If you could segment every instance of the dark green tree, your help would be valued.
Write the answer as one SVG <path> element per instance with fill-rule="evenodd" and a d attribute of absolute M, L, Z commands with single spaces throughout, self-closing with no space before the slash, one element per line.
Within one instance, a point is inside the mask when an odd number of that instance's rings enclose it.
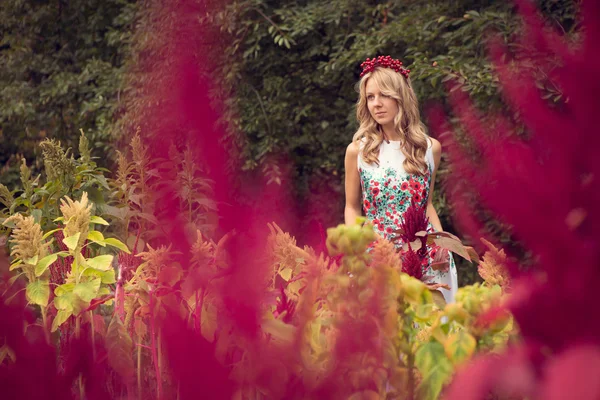
<path fill-rule="evenodd" d="M 26 157 L 38 172 L 41 168 L 41 158 L 37 144 L 46 137 L 59 140 L 68 147 L 76 148 L 80 136 L 79 129 L 84 130 L 92 145 L 92 155 L 101 156 L 103 162 L 112 157 L 111 132 L 121 106 L 120 96 L 123 90 L 124 66 L 128 56 L 131 33 L 138 3 L 134 0 L 57 0 L 53 1 L 8 0 L 0 2 L 0 27 L 2 34 L 0 42 L 0 118 L 2 149 L 0 156 L 0 179 L 9 185 L 17 179 L 19 162 L 15 158 Z"/>

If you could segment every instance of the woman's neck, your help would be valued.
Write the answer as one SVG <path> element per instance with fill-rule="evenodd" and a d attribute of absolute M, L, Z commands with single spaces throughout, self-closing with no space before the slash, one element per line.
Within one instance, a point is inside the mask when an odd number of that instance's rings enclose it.
<path fill-rule="evenodd" d="M 380 129 L 382 133 L 385 140 L 390 141 L 399 141 L 402 139 L 401 135 L 397 132 L 394 126 L 380 126 Z"/>

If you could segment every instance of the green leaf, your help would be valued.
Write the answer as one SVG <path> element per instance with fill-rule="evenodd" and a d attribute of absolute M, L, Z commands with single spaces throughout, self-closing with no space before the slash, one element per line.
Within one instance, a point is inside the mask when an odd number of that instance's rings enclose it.
<path fill-rule="evenodd" d="M 266 320 L 261 323 L 262 331 L 272 336 L 271 337 L 275 340 L 286 343 L 293 343 L 294 335 L 296 330 L 295 326 L 287 324 L 278 319 L 272 318 Z"/>
<path fill-rule="evenodd" d="M 90 220 L 90 224 L 91 223 L 109 226 L 108 225 L 110 224 L 107 221 L 102 218 L 98 216 L 92 216 Z"/>
<path fill-rule="evenodd" d="M 101 255 L 96 257 L 88 259 L 86 261 L 87 267 L 95 269 L 101 271 L 107 271 L 112 269 L 112 263 L 114 256 L 112 255 Z"/>
<path fill-rule="evenodd" d="M 61 296 L 68 292 L 72 292 L 75 285 L 75 283 L 65 283 L 55 288 L 54 292 L 55 296 Z"/>
<path fill-rule="evenodd" d="M 63 310 L 59 310 L 53 321 L 51 331 L 54 332 L 72 315 L 72 312 Z"/>
<path fill-rule="evenodd" d="M 35 266 L 37 264 L 38 260 L 38 255 L 34 255 L 36 256 L 30 258 L 26 260 L 24 260 L 25 263 L 29 265 Z"/>
<path fill-rule="evenodd" d="M 55 219 L 54 218 L 53 222 L 57 222 L 64 221 L 64 217 L 59 217 Z"/>
<path fill-rule="evenodd" d="M 7 227 L 11 229 L 16 229 L 17 226 L 16 225 L 12 220 L 10 221 L 8 221 L 8 218 L 5 218 L 2 223 L 2 225 Z"/>
<path fill-rule="evenodd" d="M 148 213 L 136 213 L 135 215 L 138 217 L 142 218 L 152 223 L 153 224 L 160 224 L 160 223 L 157 218 L 153 215 Z"/>
<path fill-rule="evenodd" d="M 18 274 L 11 277 L 8 281 L 8 287 L 12 286 L 17 279 L 21 276 L 25 274 L 25 272 L 22 272 Z"/>
<path fill-rule="evenodd" d="M 462 330 L 450 335 L 447 339 L 444 344 L 445 353 L 455 366 L 471 358 L 476 348 L 476 341 L 474 337 L 466 331 Z"/>
<path fill-rule="evenodd" d="M 127 247 L 124 243 L 117 239 L 113 238 L 108 238 L 104 241 L 107 245 L 118 248 L 128 254 L 131 254 L 130 250 Z"/>
<path fill-rule="evenodd" d="M 101 284 L 112 284 L 116 282 L 115 273 L 113 269 L 106 271 L 101 271 L 91 268 L 87 268 L 83 271 L 82 276 L 91 276 L 96 277 L 101 279 Z M 103 294 L 102 287 L 98 295 Z"/>
<path fill-rule="evenodd" d="M 9 271 L 12 271 L 18 267 L 22 264 L 23 264 L 23 261 L 21 260 L 17 260 L 16 262 L 10 265 Z"/>
<path fill-rule="evenodd" d="M 45 257 L 38 261 L 38 262 L 35 268 L 35 275 L 38 277 L 42 275 L 48 268 L 49 266 L 57 260 L 58 256 L 57 254 L 52 254 L 50 255 Z"/>
<path fill-rule="evenodd" d="M 449 380 L 453 373 L 453 368 L 451 363 L 446 356 L 443 345 L 438 342 L 426 342 L 417 351 L 415 355 L 415 364 L 423 378 L 418 388 L 419 395 L 418 399 L 438 399 L 443 387 Z"/>
<path fill-rule="evenodd" d="M 106 245 L 103 234 L 101 232 L 92 230 L 93 231 L 89 231 L 87 238 L 88 240 L 96 243 L 103 247 L 107 246 Z"/>
<path fill-rule="evenodd" d="M 0 346 L 0 365 L 2 365 L 5 359 L 9 358 L 12 362 L 16 361 L 16 355 L 15 355 L 13 350 L 5 343 L 1 348 Z"/>
<path fill-rule="evenodd" d="M 39 224 L 41 220 L 42 216 L 42 210 L 38 209 L 35 209 L 31 211 L 31 216 L 33 216 L 34 220 L 35 223 Z"/>
<path fill-rule="evenodd" d="M 63 243 L 66 245 L 69 250 L 73 250 L 77 247 L 81 233 L 77 231 L 77 233 L 73 235 L 63 239 Z"/>
<path fill-rule="evenodd" d="M 133 350 L 133 342 L 123 324 L 118 316 L 114 314 L 107 331 L 105 340 L 109 364 L 122 377 L 127 380 L 132 378 L 134 374 L 134 366 L 132 354 Z"/>
<path fill-rule="evenodd" d="M 201 319 L 201 333 L 204 338 L 213 343 L 215 339 L 215 333 L 217 329 L 217 310 L 214 304 L 212 304 L 209 302 L 205 302 L 202 308 Z"/>
<path fill-rule="evenodd" d="M 45 307 L 47 306 L 50 294 L 49 282 L 46 280 L 36 280 L 29 283 L 26 288 L 26 296 L 29 302 L 38 305 Z"/>
<path fill-rule="evenodd" d="M 101 283 L 104 284 L 112 284 L 116 283 L 115 271 L 113 270 L 109 270 L 111 271 L 106 271 L 102 273 L 101 278 Z"/>
<path fill-rule="evenodd" d="M 44 240 L 48 238 L 50 236 L 56 232 L 61 230 L 61 228 L 57 228 L 57 229 L 52 230 L 48 232 L 43 235 L 42 240 Z"/>
<path fill-rule="evenodd" d="M 75 302 L 80 299 L 71 291 L 69 292 L 65 292 L 58 296 L 54 298 L 54 304 L 57 310 L 69 311 L 71 314 L 73 311 Z"/>
<path fill-rule="evenodd" d="M 73 289 L 73 293 L 86 302 L 90 302 L 92 300 L 97 297 L 101 282 L 101 279 L 94 279 L 88 282 L 83 282 L 76 284 Z"/>
<path fill-rule="evenodd" d="M 290 268 L 283 268 L 279 273 L 280 275 L 286 282 L 289 281 L 292 275 L 292 269 Z"/>

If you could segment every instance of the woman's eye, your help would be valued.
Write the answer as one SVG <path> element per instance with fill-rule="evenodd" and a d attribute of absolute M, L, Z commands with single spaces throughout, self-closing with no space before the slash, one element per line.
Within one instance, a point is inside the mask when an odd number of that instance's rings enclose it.
<path fill-rule="evenodd" d="M 392 97 L 386 94 L 382 94 L 382 97 L 387 98 L 389 98 Z"/>
<path fill-rule="evenodd" d="M 367 100 L 373 100 L 374 98 L 374 96 L 373 95 L 369 95 L 368 97 L 367 95 Z"/>

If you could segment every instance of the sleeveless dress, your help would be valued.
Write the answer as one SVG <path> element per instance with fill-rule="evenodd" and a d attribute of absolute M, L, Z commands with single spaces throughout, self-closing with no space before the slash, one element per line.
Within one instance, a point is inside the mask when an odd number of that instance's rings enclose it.
<path fill-rule="evenodd" d="M 362 191 L 363 212 L 367 220 L 372 223 L 376 232 L 380 235 L 389 240 L 394 238 L 394 230 L 398 229 L 403 219 L 403 214 L 410 205 L 413 199 L 418 206 L 426 208 L 429 194 L 431 176 L 434 169 L 434 162 L 432 150 L 432 142 L 428 138 L 429 146 L 424 157 L 428 168 L 424 175 L 408 174 L 403 167 L 404 155 L 400 149 L 400 141 L 382 142 L 379 149 L 379 164 L 368 164 L 363 160 L 361 155 L 364 141 L 360 143 L 360 151 L 358 157 L 358 167 Z M 453 302 L 457 288 L 457 276 L 456 267 L 451 253 L 449 253 L 449 267 L 447 271 L 436 271 L 431 268 L 432 257 L 436 250 L 428 247 L 428 254 L 425 258 L 423 265 L 424 277 L 428 278 L 426 283 L 443 283 L 449 286 L 450 290 L 439 288 L 447 303 Z M 434 232 L 433 226 L 429 222 L 427 231 Z"/>

